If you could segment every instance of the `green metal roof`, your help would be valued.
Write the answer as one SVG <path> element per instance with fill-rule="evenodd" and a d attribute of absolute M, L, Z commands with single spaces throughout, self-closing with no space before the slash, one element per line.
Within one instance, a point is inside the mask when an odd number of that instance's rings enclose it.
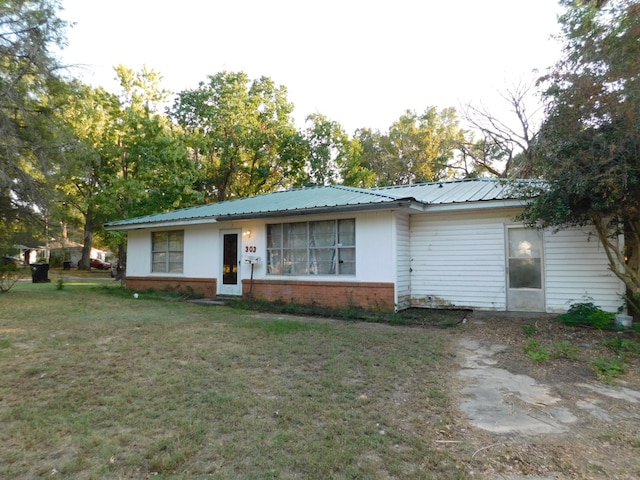
<path fill-rule="evenodd" d="M 476 178 L 443 182 L 422 183 L 378 188 L 372 190 L 377 192 L 413 198 L 418 202 L 431 205 L 441 205 L 465 203 L 517 199 L 517 194 L 514 190 L 514 184 L 535 184 L 541 182 L 537 180 L 510 180 L 491 178 Z"/>
<path fill-rule="evenodd" d="M 420 206 L 513 199 L 510 188 L 505 182 L 495 179 L 470 179 L 456 181 L 427 183 L 389 187 L 365 189 L 335 185 L 305 188 L 275 192 L 247 198 L 233 200 L 107 223 L 105 227 L 111 230 L 124 230 L 134 228 L 142 228 L 154 224 L 195 223 L 273 216 L 289 216 L 299 214 L 322 213 L 371 209 L 384 209 L 399 206 L 415 205 Z"/>
<path fill-rule="evenodd" d="M 298 213 L 312 213 L 324 211 L 334 211 L 338 209 L 354 209 L 375 208 L 375 206 L 386 206 L 401 199 L 402 193 L 379 191 L 332 185 L 275 192 L 247 198 L 233 200 L 177 210 L 158 214 L 111 222 L 104 225 L 109 229 L 117 230 L 117 227 L 126 227 L 157 223 L 165 223 L 191 221 L 208 219 L 217 221 L 266 216 L 275 216 L 290 215 Z"/>

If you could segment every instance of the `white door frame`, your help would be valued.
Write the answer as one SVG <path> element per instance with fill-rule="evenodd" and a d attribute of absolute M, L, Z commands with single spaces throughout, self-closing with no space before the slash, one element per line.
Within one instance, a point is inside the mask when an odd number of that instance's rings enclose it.
<path fill-rule="evenodd" d="M 505 273 L 506 297 L 507 311 L 536 312 L 545 312 L 545 293 L 544 270 L 544 238 L 543 231 L 529 228 L 519 225 L 508 225 L 505 230 Z M 539 269 L 539 287 L 526 286 L 512 287 L 511 284 L 512 277 L 511 267 L 519 260 L 530 260 L 532 264 L 531 268 Z M 522 254 L 511 253 L 510 242 L 510 233 L 517 230 L 530 232 L 537 234 L 530 236 L 537 238 L 537 245 L 530 244 L 528 247 L 529 251 Z"/>
<path fill-rule="evenodd" d="M 218 294 L 225 295 L 242 295 L 241 260 L 241 229 L 228 229 L 220 231 L 220 268 L 218 280 Z M 228 250 L 230 246 L 232 249 L 233 236 L 235 236 L 236 247 L 235 258 L 235 265 L 227 263 L 229 259 L 233 261 L 233 252 Z M 229 243 L 227 246 L 225 240 Z M 232 270 L 235 266 L 235 272 Z"/>

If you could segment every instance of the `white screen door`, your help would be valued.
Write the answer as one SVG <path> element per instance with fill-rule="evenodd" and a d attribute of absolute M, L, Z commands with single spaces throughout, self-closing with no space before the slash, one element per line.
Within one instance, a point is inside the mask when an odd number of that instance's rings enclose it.
<path fill-rule="evenodd" d="M 542 234 L 539 230 L 516 227 L 508 227 L 507 235 L 507 310 L 512 311 L 545 312 L 544 298 L 543 275 Z"/>

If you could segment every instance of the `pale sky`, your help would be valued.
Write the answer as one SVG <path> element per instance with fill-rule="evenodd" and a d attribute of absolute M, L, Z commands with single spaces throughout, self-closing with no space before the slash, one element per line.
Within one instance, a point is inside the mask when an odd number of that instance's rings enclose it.
<path fill-rule="evenodd" d="M 320 113 L 340 123 L 350 135 L 361 126 L 385 131 L 408 109 L 422 112 L 429 106 L 457 108 L 469 102 L 498 111 L 505 106 L 497 94 L 521 80 L 531 80 L 535 68 L 542 72 L 559 57 L 559 46 L 551 37 L 559 32 L 557 0 L 321 0 L 180 0 L 62 0 L 62 17 L 76 25 L 68 31 L 69 46 L 61 53 L 64 63 L 84 65 L 73 73 L 87 82 L 116 92 L 113 67 L 119 63 L 137 70 L 144 65 L 162 74 L 165 88 L 175 92 L 198 87 L 199 82 L 223 70 L 246 72 L 252 80 L 266 75 L 288 89 L 288 100 L 294 104 L 294 117 L 299 128 L 310 113 Z"/>

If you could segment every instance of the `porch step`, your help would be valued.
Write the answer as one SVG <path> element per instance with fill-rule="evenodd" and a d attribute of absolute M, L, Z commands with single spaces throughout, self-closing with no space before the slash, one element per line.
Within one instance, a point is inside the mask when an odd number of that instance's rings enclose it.
<path fill-rule="evenodd" d="M 198 304 L 202 305 L 223 306 L 232 301 L 236 300 L 241 297 L 231 296 L 219 295 L 214 298 L 206 298 L 196 299 L 190 300 L 190 303 Z"/>

